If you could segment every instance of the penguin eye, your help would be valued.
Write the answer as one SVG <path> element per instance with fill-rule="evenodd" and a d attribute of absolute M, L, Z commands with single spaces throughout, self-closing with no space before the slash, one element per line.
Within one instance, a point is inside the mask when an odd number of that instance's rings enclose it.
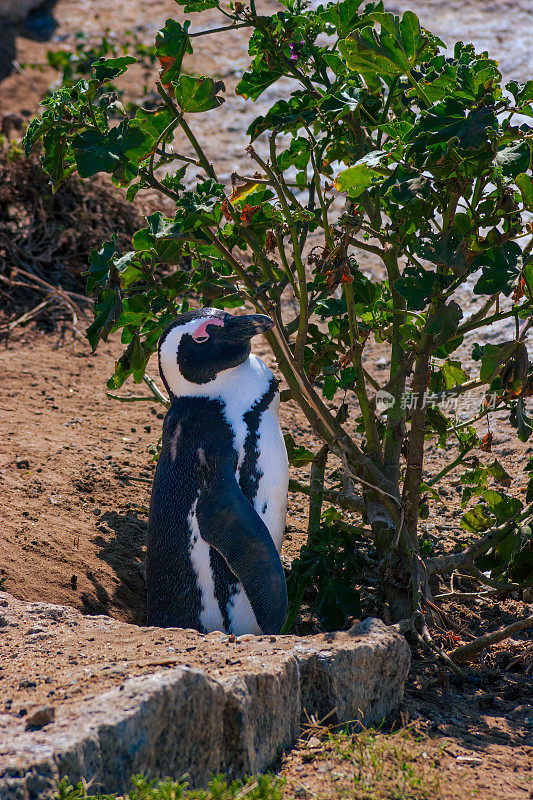
<path fill-rule="evenodd" d="M 197 343 L 202 344 L 208 341 L 209 340 L 209 336 L 207 335 L 203 335 L 205 336 L 195 337 L 194 336 L 194 341 Z"/>

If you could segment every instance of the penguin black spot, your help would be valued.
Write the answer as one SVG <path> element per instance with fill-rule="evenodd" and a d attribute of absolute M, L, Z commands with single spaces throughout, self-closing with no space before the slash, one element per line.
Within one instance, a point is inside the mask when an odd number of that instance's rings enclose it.
<path fill-rule="evenodd" d="M 263 474 L 257 464 L 259 456 L 258 432 L 262 414 L 266 411 L 272 402 L 277 391 L 277 379 L 272 378 L 267 391 L 260 399 L 256 401 L 250 410 L 243 415 L 248 431 L 244 445 L 245 456 L 241 468 L 239 478 L 239 484 L 245 496 L 252 502 L 256 496 L 260 480 Z"/>
<path fill-rule="evenodd" d="M 265 514 L 267 510 L 268 505 L 267 501 L 265 501 L 262 508 L 262 514 Z"/>

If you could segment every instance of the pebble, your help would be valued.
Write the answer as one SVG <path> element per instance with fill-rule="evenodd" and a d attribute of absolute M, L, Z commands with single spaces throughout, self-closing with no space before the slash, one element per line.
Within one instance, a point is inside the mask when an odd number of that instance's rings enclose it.
<path fill-rule="evenodd" d="M 55 707 L 51 705 L 45 705 L 38 708 L 29 714 L 27 716 L 25 726 L 26 730 L 39 729 L 53 722 L 55 718 Z"/>

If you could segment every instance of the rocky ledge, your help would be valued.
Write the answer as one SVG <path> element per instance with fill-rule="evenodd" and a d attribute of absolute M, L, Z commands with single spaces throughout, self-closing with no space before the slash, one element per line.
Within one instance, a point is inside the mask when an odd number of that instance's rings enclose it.
<path fill-rule="evenodd" d="M 124 793 L 132 775 L 146 770 L 156 777 L 188 775 L 193 786 L 206 784 L 213 773 L 226 772 L 231 778 L 262 771 L 274 764 L 281 751 L 292 746 L 307 715 L 339 722 L 358 720 L 366 725 L 377 724 L 400 704 L 410 661 L 409 649 L 404 638 L 378 620 L 369 618 L 346 632 L 303 637 L 287 636 L 228 636 L 218 632 L 205 636 L 193 630 L 140 628 L 105 617 L 87 617 L 69 607 L 23 602 L 0 592 L 0 685 L 4 702 L 0 710 L 0 797 L 4 800 L 46 800 L 53 797 L 55 782 L 67 774 L 73 783 L 84 777 L 95 791 Z"/>

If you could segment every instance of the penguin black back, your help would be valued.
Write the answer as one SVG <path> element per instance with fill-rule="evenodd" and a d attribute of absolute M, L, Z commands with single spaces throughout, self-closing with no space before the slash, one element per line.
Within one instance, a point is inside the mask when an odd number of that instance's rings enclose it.
<path fill-rule="evenodd" d="M 205 452 L 206 438 L 220 447 L 232 448 L 231 432 L 224 421 L 220 401 L 203 398 L 176 398 L 167 413 L 163 426 L 162 447 L 154 482 L 150 512 L 147 554 L 147 585 L 152 588 L 147 597 L 147 613 L 149 624 L 164 627 L 198 628 L 201 609 L 201 594 L 190 557 L 190 530 L 188 516 L 205 478 L 198 452 Z M 185 428 L 187 435 L 181 436 Z"/>

